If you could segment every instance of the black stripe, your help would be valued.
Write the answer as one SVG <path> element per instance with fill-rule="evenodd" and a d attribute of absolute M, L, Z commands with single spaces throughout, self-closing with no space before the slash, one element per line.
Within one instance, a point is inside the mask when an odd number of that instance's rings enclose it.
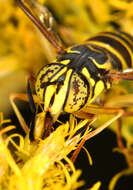
<path fill-rule="evenodd" d="M 105 43 L 111 46 L 117 51 L 121 54 L 121 57 L 122 55 L 124 59 L 127 64 L 127 65 L 130 69 L 131 65 L 131 58 L 129 53 L 127 49 L 118 41 L 114 39 L 109 36 L 105 36 L 107 37 L 100 35 L 102 36 L 98 36 L 90 38 L 89 41 L 96 41 Z"/>
<path fill-rule="evenodd" d="M 133 42 L 133 37 L 132 39 L 132 40 L 131 40 L 131 36 L 130 37 L 129 39 L 129 35 L 128 35 L 125 33 L 121 33 L 123 32 L 119 33 L 107 32 L 105 32 L 101 34 L 108 34 L 115 37 L 115 36 L 119 38 L 121 40 L 127 44 L 127 46 L 129 46 L 131 51 L 133 52 Z M 129 40 L 128 42 L 127 40 L 126 38 L 128 38 Z M 127 37 L 125 38 L 124 39 L 124 35 Z M 130 40 L 131 42 L 132 41 L 132 43 L 129 42 Z"/>
<path fill-rule="evenodd" d="M 100 69 L 94 64 L 96 63 L 92 63 L 94 62 L 88 57 L 88 61 L 87 59 L 85 63 L 83 63 L 83 67 L 87 68 L 88 72 L 89 72 L 91 77 L 96 81 L 100 80 L 99 79 L 99 76 L 98 76 L 100 73 Z"/>
<path fill-rule="evenodd" d="M 54 93 L 50 101 L 49 106 L 49 107 L 53 107 L 52 106 L 54 102 L 55 97 L 55 93 Z"/>
<path fill-rule="evenodd" d="M 45 104 L 44 100 L 45 94 L 47 87 L 47 85 L 44 89 L 43 94 L 43 98 L 44 106 L 45 108 Z"/>
<path fill-rule="evenodd" d="M 62 65 L 59 70 L 56 70 L 58 71 L 54 73 L 49 79 L 48 83 L 50 84 L 50 82 L 53 78 L 54 76 L 55 78 L 55 74 L 56 75 L 66 66 L 62 64 Z M 55 72 L 51 70 L 46 71 L 44 74 L 43 73 L 40 79 L 40 83 L 41 83 L 46 75 L 50 72 Z M 43 87 L 43 83 L 42 84 L 42 89 Z M 46 84 L 48 82 L 44 82 Z"/>
<path fill-rule="evenodd" d="M 92 91 L 91 100 L 93 98 L 95 93 L 94 93 L 96 85 L 98 81 L 96 81 L 94 87 L 93 85 Z"/>
<path fill-rule="evenodd" d="M 56 82 L 57 86 L 56 91 L 56 93 L 57 95 L 60 89 L 64 83 L 66 75 L 66 73 L 67 71 L 61 75 L 57 80 Z"/>
<path fill-rule="evenodd" d="M 87 54 L 88 57 L 91 57 L 96 60 L 96 62 L 100 63 L 98 64 L 103 64 L 107 61 L 107 57 L 104 53 L 100 51 L 101 52 L 97 51 L 94 51 L 96 50 L 86 45 L 78 45 L 80 46 L 76 46 L 72 48 L 72 50 L 79 51 L 82 57 L 84 54 Z"/>
<path fill-rule="evenodd" d="M 53 66 L 57 66 L 56 65 L 60 67 L 61 65 L 63 68 L 64 64 L 58 63 L 51 63 L 47 65 L 46 65 L 41 68 L 37 74 L 37 77 L 41 71 L 42 72 L 43 68 L 48 68 L 53 65 Z M 47 71 L 43 74 L 42 74 L 42 78 L 41 76 L 40 80 L 44 80 L 42 79 L 49 73 L 47 72 L 51 72 L 49 70 Z"/>
<path fill-rule="evenodd" d="M 87 45 L 79 45 L 81 46 L 76 46 L 71 49 L 80 51 L 80 55 L 79 53 L 77 57 L 76 55 L 76 58 L 67 65 L 68 69 L 73 69 L 76 73 L 80 74 L 82 69 L 84 68 L 84 67 L 88 69 L 88 71 L 93 79 L 96 81 L 100 79 L 98 75 L 100 74 L 103 75 L 103 69 L 99 69 L 93 61 L 93 59 L 99 63 L 99 60 L 102 65 L 103 63 L 103 62 L 107 61 L 107 57 L 105 52 L 101 51 L 101 49 L 96 51 L 93 50 L 95 50 L 91 45 L 90 47 Z"/>
<path fill-rule="evenodd" d="M 62 70 L 65 66 L 64 64 L 57 72 L 53 74 L 49 80 L 50 81 Z M 60 76 L 58 77 L 60 78 L 64 73 Z M 58 79 L 55 80 L 58 81 Z M 66 71 L 65 70 L 65 72 L 66 72 Z"/>
<path fill-rule="evenodd" d="M 93 61 L 93 59 L 97 61 L 99 63 L 98 61 L 100 61 L 101 64 L 107 60 L 107 57 L 105 53 L 103 52 L 99 53 L 98 51 L 91 50 L 95 48 L 89 48 L 88 45 L 80 45 L 82 46 L 77 46 L 73 47 L 73 50 L 77 50 L 79 51 L 81 50 L 80 54 L 78 54 L 78 57 L 77 55 L 73 61 L 72 61 L 67 65 L 68 69 L 73 69 L 75 72 L 79 74 L 84 67 L 87 68 L 89 73 L 90 73 L 91 77 L 95 79 L 96 80 L 98 80 L 99 79 L 98 74 L 102 74 L 100 72 L 100 70 L 95 64 Z"/>
<path fill-rule="evenodd" d="M 67 53 L 67 52 L 61 56 L 57 56 L 57 61 L 60 61 L 58 62 L 65 60 L 70 60 L 70 61 L 74 60 L 77 55 L 79 55 L 79 53 Z"/>
<path fill-rule="evenodd" d="M 104 52 L 97 52 L 93 50 L 93 54 L 90 55 L 90 57 L 92 57 L 98 64 L 103 65 L 107 60 L 108 59 Z"/>
<path fill-rule="evenodd" d="M 62 85 L 63 80 L 65 80 L 66 72 L 61 75 L 56 81 L 50 82 L 51 79 L 59 72 L 60 72 L 60 70 L 62 70 L 62 66 L 61 69 L 57 72 L 52 76 L 48 82 L 44 82 L 45 84 L 45 88 L 43 87 L 44 88 L 43 95 L 43 100 L 44 102 L 44 98 L 46 90 L 48 86 L 48 85 L 57 84 L 58 85 L 59 83 L 59 86 L 57 86 L 58 88 L 61 84 Z M 58 93 L 59 89 L 57 88 L 56 93 Z M 42 84 L 43 84 L 43 83 L 42 82 Z"/>
<path fill-rule="evenodd" d="M 106 53 L 107 55 L 108 53 L 111 59 L 111 64 L 113 69 L 117 69 L 118 71 L 122 71 L 122 64 L 120 60 L 116 55 L 111 52 L 106 48 L 100 47 L 101 46 L 91 44 L 92 47 L 96 49 Z"/>
<path fill-rule="evenodd" d="M 48 70 L 43 74 L 42 74 L 40 78 L 40 82 L 43 80 L 46 75 L 49 75 L 47 74 L 51 72 L 52 73 L 55 71 L 53 70 Z"/>
<path fill-rule="evenodd" d="M 131 36 L 131 35 L 124 32 L 120 31 L 121 34 L 125 36 L 133 43 L 133 36 Z"/>

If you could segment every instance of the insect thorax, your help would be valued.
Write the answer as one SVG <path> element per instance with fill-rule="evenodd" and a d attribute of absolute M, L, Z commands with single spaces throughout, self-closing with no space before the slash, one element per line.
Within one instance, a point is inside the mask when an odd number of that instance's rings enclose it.
<path fill-rule="evenodd" d="M 95 99 L 103 90 L 107 86 L 107 82 L 102 79 L 104 74 L 106 71 L 105 64 L 108 60 L 107 56 L 103 52 L 95 51 L 90 47 L 86 45 L 80 45 L 71 48 L 67 50 L 67 52 L 62 55 L 58 56 L 56 61 L 47 65 L 41 69 L 37 77 L 36 86 L 36 92 L 39 97 L 44 103 L 45 111 L 50 111 L 53 115 L 63 111 L 70 113 L 80 110 L 84 106 L 89 102 Z"/>

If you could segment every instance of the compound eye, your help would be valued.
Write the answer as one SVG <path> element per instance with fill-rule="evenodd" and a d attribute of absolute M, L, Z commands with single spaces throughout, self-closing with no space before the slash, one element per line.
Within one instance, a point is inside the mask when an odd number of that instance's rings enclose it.
<path fill-rule="evenodd" d="M 49 64 L 41 69 L 37 76 L 36 83 L 35 87 L 37 96 L 43 101 L 44 97 L 43 98 L 44 94 L 44 91 L 46 87 L 52 79 L 58 72 L 61 68 L 60 66 L 54 63 L 55 64 Z"/>
<path fill-rule="evenodd" d="M 81 76 L 76 73 L 73 73 L 69 86 L 68 92 L 68 96 L 64 105 L 64 111 L 70 113 L 80 110 L 86 103 L 88 99 L 89 95 L 89 84 L 85 77 L 81 75 Z"/>

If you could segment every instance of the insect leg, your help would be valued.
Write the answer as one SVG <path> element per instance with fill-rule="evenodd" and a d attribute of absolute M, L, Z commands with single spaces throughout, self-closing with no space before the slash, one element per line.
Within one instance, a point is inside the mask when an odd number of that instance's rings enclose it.
<path fill-rule="evenodd" d="M 45 117 L 45 116 L 43 112 L 41 112 L 41 113 L 36 115 L 36 118 L 34 117 L 35 111 L 33 115 L 32 113 L 33 121 L 31 123 L 30 128 L 29 130 L 29 126 L 26 123 L 24 119 L 15 102 L 16 99 L 28 102 L 29 100 L 28 95 L 26 94 L 21 93 L 23 94 L 18 93 L 20 94 L 11 94 L 10 97 L 10 101 L 14 111 L 22 128 L 26 134 L 29 133 L 31 140 L 34 140 L 34 138 L 38 138 L 42 135 L 39 134 L 41 134 L 44 127 L 44 121 L 43 123 L 43 127 L 40 123 L 43 117 L 43 121 Z M 39 102 L 37 97 L 35 96 L 36 95 L 32 96 L 33 100 L 35 103 L 40 104 L 40 102 Z M 37 124 L 39 120 L 39 123 L 36 127 L 35 124 L 35 119 L 37 120 Z M 33 133 L 34 130 L 34 135 Z M 41 114 L 41 116 L 39 115 Z M 32 128 L 33 126 L 33 130 Z"/>
<path fill-rule="evenodd" d="M 118 126 L 116 131 L 117 139 L 118 148 L 122 150 L 124 149 L 124 146 L 122 140 L 121 134 L 122 122 L 120 117 L 117 121 L 117 124 Z"/>
<path fill-rule="evenodd" d="M 99 116 L 103 114 L 107 114 L 108 115 L 113 114 L 117 114 L 117 115 L 113 117 L 113 118 L 109 120 L 103 125 L 94 131 L 96 132 L 95 135 L 98 131 L 98 133 L 102 130 L 104 129 L 104 125 L 105 127 L 109 125 L 116 120 L 122 116 L 122 117 L 126 117 L 133 116 L 133 112 L 129 110 L 124 110 L 124 108 L 128 108 L 133 107 L 133 94 L 128 94 L 126 95 L 115 96 L 115 97 L 109 99 L 104 105 L 105 106 L 92 105 L 88 106 L 83 110 L 74 114 L 77 116 L 83 118 L 84 115 L 84 118 L 87 118 L 87 113 L 97 114 L 95 115 Z M 87 138 L 88 138 L 90 134 L 89 134 Z"/>
<path fill-rule="evenodd" d="M 111 98 L 104 104 L 105 108 L 108 107 L 110 107 L 112 109 L 114 107 L 121 108 L 125 107 L 123 108 L 128 108 L 133 107 L 133 94 L 126 94 L 124 95 L 119 95 Z M 125 115 L 129 116 L 130 115 L 129 112 L 125 112 L 124 115 L 127 116 Z"/>
<path fill-rule="evenodd" d="M 30 84 L 30 78 L 27 83 L 27 93 L 29 101 L 29 104 L 32 114 L 30 127 L 30 131 L 29 136 L 32 141 L 34 140 L 34 134 L 35 122 L 36 112 L 36 108 L 33 97 Z"/>
<path fill-rule="evenodd" d="M 120 80 L 133 80 L 133 71 L 128 71 L 130 72 L 122 72 L 108 73 L 105 77 L 109 78 L 111 81 Z"/>
<path fill-rule="evenodd" d="M 29 132 L 29 128 L 26 123 L 23 117 L 15 103 L 15 99 L 23 100 L 24 101 L 28 101 L 28 98 L 26 94 L 11 94 L 10 97 L 10 101 L 14 111 L 17 117 L 22 128 L 25 132 L 27 134 Z"/>
<path fill-rule="evenodd" d="M 121 130 L 122 128 L 122 121 L 120 117 L 117 121 L 117 124 L 118 126 L 116 131 L 117 139 L 118 148 L 123 155 L 125 156 L 127 163 L 130 169 L 131 166 L 132 168 L 133 161 L 132 163 L 132 158 L 133 152 L 130 147 L 130 144 L 127 139 L 126 143 L 127 141 L 126 146 L 125 146 L 123 142 Z M 128 95 L 118 96 L 117 96 L 115 100 L 113 99 L 112 99 L 105 104 L 108 106 L 119 106 L 124 107 L 126 111 L 124 113 L 122 117 L 122 118 L 125 117 L 133 117 L 133 113 L 132 109 L 129 109 L 133 107 L 133 94 L 126 94 Z"/>
<path fill-rule="evenodd" d="M 100 111 L 103 114 L 116 114 L 116 115 L 102 125 L 93 131 L 88 134 L 84 135 L 83 139 L 82 139 L 77 148 L 73 154 L 71 158 L 71 161 L 74 163 L 80 151 L 87 140 L 93 137 L 101 132 L 106 128 L 112 123 L 122 116 L 124 113 L 125 112 L 121 109 L 111 109 L 111 111 L 109 107 L 108 110 L 106 107 L 106 110 L 103 106 L 102 111 L 102 112 Z M 94 116 L 92 120 L 88 125 L 88 127 L 94 123 L 96 121 L 97 117 L 98 116 Z M 96 107 L 98 108 L 96 109 L 100 109 L 96 112 L 100 112 L 98 111 L 101 110 L 101 106 L 100 108 Z M 85 115 L 86 117 L 86 112 Z"/>
<path fill-rule="evenodd" d="M 77 148 L 74 152 L 71 158 L 71 161 L 74 163 L 77 157 L 80 152 L 86 141 L 86 140 L 84 137 L 79 144 Z M 91 125 L 94 123 L 97 118 L 95 115 L 94 118 L 90 121 L 92 122 L 88 122 L 88 124 L 86 128 L 86 130 L 84 134 L 85 136 L 85 134 L 88 130 L 88 129 L 90 126 Z"/>
<path fill-rule="evenodd" d="M 85 136 L 86 141 L 87 140 L 100 133 L 101 132 L 111 124 L 118 119 L 124 115 L 124 110 L 120 109 L 119 108 L 115 114 L 117 114 L 102 125 L 93 131 L 89 133 L 89 134 Z M 103 114 L 109 114 L 107 113 L 106 113 L 106 109 L 104 113 L 103 111 Z"/>
<path fill-rule="evenodd" d="M 27 88 L 27 93 L 29 101 L 29 104 L 31 111 L 33 114 L 36 113 L 36 107 L 34 102 L 32 93 L 30 83 L 28 79 Z"/>

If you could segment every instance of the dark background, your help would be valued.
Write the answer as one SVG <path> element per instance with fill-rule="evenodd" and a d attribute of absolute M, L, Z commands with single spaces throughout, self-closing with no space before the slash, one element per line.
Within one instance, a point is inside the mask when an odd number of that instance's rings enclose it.
<path fill-rule="evenodd" d="M 102 183 L 100 190 L 107 190 L 108 188 L 109 182 L 113 176 L 122 170 L 128 167 L 127 166 L 127 165 L 123 155 L 117 152 L 114 152 L 111 150 L 117 146 L 116 142 L 116 138 L 115 134 L 111 131 L 107 129 L 104 130 L 104 131 L 99 134 L 88 141 L 86 142 L 85 146 L 88 150 L 92 157 L 93 161 L 93 165 L 91 167 L 88 163 L 87 157 L 85 152 L 82 150 L 76 162 L 76 167 L 78 168 L 82 168 L 83 173 L 82 174 L 81 179 L 85 179 L 86 183 L 85 187 L 80 189 L 87 189 L 87 187 L 90 187 L 90 184 L 93 184 L 97 182 L 97 181 L 101 181 Z M 120 178 L 116 185 L 115 190 L 126 190 L 133 189 L 133 176 L 129 175 L 131 176 L 124 176 Z"/>

